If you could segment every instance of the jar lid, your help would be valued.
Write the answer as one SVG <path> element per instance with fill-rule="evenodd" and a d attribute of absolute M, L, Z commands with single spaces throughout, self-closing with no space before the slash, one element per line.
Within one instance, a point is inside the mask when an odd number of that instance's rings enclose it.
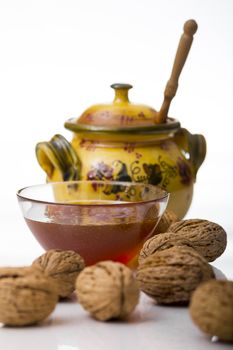
<path fill-rule="evenodd" d="M 139 131 L 143 132 L 147 131 L 160 130 L 176 129 L 180 126 L 179 122 L 171 118 L 167 118 L 166 123 L 160 124 L 156 124 L 156 118 L 157 112 L 152 107 L 141 104 L 135 104 L 130 102 L 128 96 L 128 92 L 133 86 L 129 84 L 118 83 L 110 85 L 115 91 L 115 96 L 113 102 L 108 104 L 99 104 L 89 107 L 78 119 L 70 119 L 65 123 L 65 127 L 73 131 L 87 130 L 91 131 L 120 132 Z"/>

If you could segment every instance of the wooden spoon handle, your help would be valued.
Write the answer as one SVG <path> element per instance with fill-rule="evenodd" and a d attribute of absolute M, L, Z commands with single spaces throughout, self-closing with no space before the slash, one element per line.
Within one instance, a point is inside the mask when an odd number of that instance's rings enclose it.
<path fill-rule="evenodd" d="M 156 119 L 156 123 L 165 123 L 171 101 L 175 95 L 178 87 L 178 80 L 181 72 L 186 60 L 193 40 L 193 36 L 197 30 L 198 27 L 196 22 L 193 20 L 187 20 L 184 25 L 184 32 L 181 37 L 176 54 L 170 78 L 167 83 L 164 93 L 164 100 Z"/>

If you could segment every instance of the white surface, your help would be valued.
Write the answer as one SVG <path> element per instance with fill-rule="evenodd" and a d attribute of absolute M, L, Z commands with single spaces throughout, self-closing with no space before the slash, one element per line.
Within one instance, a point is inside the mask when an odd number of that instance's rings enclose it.
<path fill-rule="evenodd" d="M 0 329 L 0 344 L 4 344 L 4 350 L 19 349 L 19 344 L 23 350 L 87 350 L 132 350 L 146 350 L 163 349 L 216 350 L 232 349 L 232 345 L 218 342 L 212 342 L 210 337 L 203 335 L 192 322 L 189 316 L 187 308 L 183 307 L 160 307 L 155 305 L 149 298 L 142 293 L 140 303 L 129 319 L 125 322 L 120 321 L 100 322 L 93 319 L 75 302 L 64 302 L 59 304 L 49 320 L 42 325 L 25 329 L 9 328 L 4 328 Z"/>
<path fill-rule="evenodd" d="M 61 133 L 70 140 L 71 134 L 62 127 L 67 118 L 79 116 L 90 104 L 112 100 L 114 94 L 108 85 L 119 81 L 131 83 L 135 86 L 130 93 L 130 99 L 135 102 L 142 102 L 159 109 L 162 101 L 164 88 L 169 75 L 184 21 L 190 18 L 196 19 L 199 25 L 189 56 L 180 80 L 179 89 L 171 107 L 170 115 L 179 119 L 184 127 L 195 133 L 202 133 L 206 136 L 208 147 L 207 157 L 198 174 L 192 206 L 187 217 L 192 218 L 205 218 L 219 223 L 226 229 L 228 236 L 228 246 L 226 252 L 214 264 L 224 272 L 228 278 L 233 279 L 233 236 L 232 199 L 233 147 L 232 143 L 233 121 L 232 95 L 233 77 L 233 48 L 232 44 L 233 26 L 232 16 L 233 4 L 232 0 L 88 0 L 0 0 L 0 131 L 0 172 L 1 192 L 0 215 L 0 265 L 28 264 L 43 251 L 28 230 L 19 210 L 15 194 L 19 188 L 32 184 L 43 183 L 46 179 L 35 158 L 34 147 L 38 141 L 49 140 L 54 133 Z M 46 327 L 22 329 L 2 329 L 0 333 L 0 350 L 18 350 L 18 343 L 26 349 L 69 350 L 101 348 L 115 349 L 175 349 L 175 344 L 180 349 L 197 349 L 196 342 L 200 341 L 198 349 L 219 348 L 219 344 L 211 344 L 192 326 L 184 309 L 170 312 L 170 308 L 153 308 L 141 303 L 142 316 L 126 325 L 116 323 L 102 324 L 91 320 L 75 306 L 68 304 L 59 305 L 51 323 Z"/>

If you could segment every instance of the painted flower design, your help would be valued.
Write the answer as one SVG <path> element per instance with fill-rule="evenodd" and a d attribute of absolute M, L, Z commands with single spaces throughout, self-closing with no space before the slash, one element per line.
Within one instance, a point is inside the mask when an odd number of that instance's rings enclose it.
<path fill-rule="evenodd" d="M 162 180 L 162 174 L 161 169 L 159 164 L 150 164 L 144 163 L 143 166 L 143 168 L 148 178 L 148 183 L 154 185 L 155 185 L 159 184 Z"/>
<path fill-rule="evenodd" d="M 95 151 L 96 147 L 97 146 L 99 142 L 98 141 L 94 141 L 86 139 L 82 139 L 80 142 L 80 144 L 79 144 L 81 148 L 85 148 L 88 151 Z"/>
<path fill-rule="evenodd" d="M 181 158 L 179 157 L 177 161 L 177 165 L 180 177 L 181 177 L 181 183 L 185 185 L 189 185 L 191 181 L 192 175 L 191 170 L 187 163 Z"/>
<path fill-rule="evenodd" d="M 129 152 L 127 153 L 131 153 L 134 152 L 135 148 L 135 143 L 125 143 L 124 147 L 124 151 Z"/>
<path fill-rule="evenodd" d="M 90 170 L 87 174 L 87 179 L 90 180 L 112 180 L 113 178 L 113 168 L 103 162 L 100 162 Z"/>

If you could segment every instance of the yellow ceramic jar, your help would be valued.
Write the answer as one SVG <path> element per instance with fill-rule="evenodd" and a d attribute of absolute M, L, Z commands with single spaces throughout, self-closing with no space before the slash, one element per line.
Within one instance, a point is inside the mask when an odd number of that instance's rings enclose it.
<path fill-rule="evenodd" d="M 48 142 L 37 143 L 36 152 L 37 158 L 39 163 L 47 175 L 47 181 L 88 180 L 110 180 L 143 182 L 156 185 L 171 193 L 168 208 L 173 210 L 180 218 L 184 217 L 191 203 L 193 192 L 193 186 L 196 178 L 196 174 L 205 157 L 206 147 L 204 136 L 200 135 L 193 135 L 185 129 L 180 127 L 180 123 L 172 118 L 167 118 L 166 123 L 156 124 L 157 113 L 153 108 L 143 105 L 130 104 L 128 97 L 128 90 L 132 87 L 127 84 L 115 84 L 111 86 L 115 89 L 115 97 L 112 104 L 95 105 L 86 110 L 78 119 L 70 119 L 65 123 L 65 127 L 74 132 L 73 138 L 70 144 L 62 135 L 56 135 Z M 117 199 L 119 195 L 116 191 L 113 195 Z"/>

